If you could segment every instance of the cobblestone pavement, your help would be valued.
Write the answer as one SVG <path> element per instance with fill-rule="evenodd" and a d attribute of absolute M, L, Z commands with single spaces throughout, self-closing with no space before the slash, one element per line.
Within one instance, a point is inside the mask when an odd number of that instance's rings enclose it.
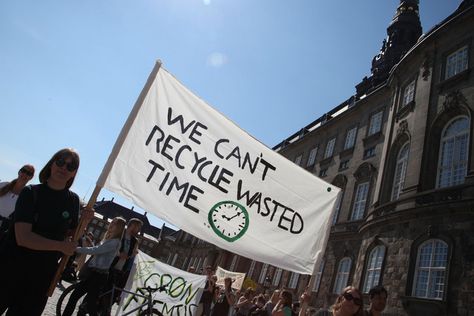
<path fill-rule="evenodd" d="M 43 312 L 42 316 L 56 316 L 56 308 L 57 302 L 59 298 L 63 292 L 70 284 L 70 283 L 63 281 L 56 288 L 53 294 L 48 300 L 47 304 Z M 112 315 L 115 315 L 115 313 L 117 305 L 114 305 L 114 307 L 112 310 Z"/>

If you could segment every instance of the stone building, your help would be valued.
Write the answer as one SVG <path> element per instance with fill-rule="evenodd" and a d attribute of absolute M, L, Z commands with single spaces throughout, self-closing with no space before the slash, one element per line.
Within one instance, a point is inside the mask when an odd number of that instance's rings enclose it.
<path fill-rule="evenodd" d="M 383 284 L 389 292 L 386 315 L 474 315 L 474 178 L 473 141 L 474 77 L 472 73 L 474 21 L 474 1 L 463 1 L 457 10 L 422 36 L 417 1 L 402 0 L 389 27 L 380 52 L 372 61 L 371 76 L 362 80 L 356 87 L 356 94 L 274 148 L 285 157 L 318 176 L 340 187 L 344 191 L 338 207 L 324 259 L 315 282 L 312 305 L 319 306 L 330 305 L 338 293 L 348 284 L 354 285 L 366 293 L 374 285 Z M 309 278 L 305 277 L 295 286 L 295 292 L 302 292 Z"/>

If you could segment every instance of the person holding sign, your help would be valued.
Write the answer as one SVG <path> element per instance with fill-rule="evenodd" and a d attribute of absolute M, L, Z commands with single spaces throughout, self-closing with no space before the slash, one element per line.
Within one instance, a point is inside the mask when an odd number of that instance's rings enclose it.
<path fill-rule="evenodd" d="M 235 296 L 232 289 L 231 284 L 232 286 L 232 280 L 230 277 L 226 277 L 224 280 L 225 287 L 223 288 L 225 289 L 221 289 L 220 293 L 214 306 L 212 311 L 211 316 L 221 316 L 228 315 L 230 307 L 234 304 L 235 300 Z"/>
<path fill-rule="evenodd" d="M 53 279 L 58 266 L 58 260 L 62 254 L 70 255 L 74 253 L 77 243 L 68 239 L 72 234 L 72 230 L 78 225 L 79 209 L 79 199 L 78 195 L 69 190 L 73 183 L 79 166 L 79 155 L 74 150 L 66 148 L 59 151 L 51 158 L 41 171 L 39 175 L 40 184 L 26 187 L 21 191 L 16 204 L 13 219 L 14 224 L 0 246 L 0 314 L 8 308 L 7 315 L 17 315 L 40 316 L 46 304 L 48 288 Z M 93 215 L 92 209 L 86 209 L 81 213 L 85 220 L 90 220 Z"/>
<path fill-rule="evenodd" d="M 81 254 L 89 254 L 94 256 L 88 264 L 88 268 L 90 272 L 86 278 L 80 282 L 73 292 L 68 302 L 62 315 L 68 316 L 72 315 L 78 300 L 87 292 L 86 301 L 88 315 L 97 315 L 97 302 L 102 288 L 106 285 L 109 272 L 109 268 L 111 263 L 114 259 L 120 248 L 120 241 L 125 228 L 126 221 L 122 218 L 116 217 L 111 222 L 105 234 L 104 239 L 100 245 L 92 247 L 78 247 L 76 251 Z"/>

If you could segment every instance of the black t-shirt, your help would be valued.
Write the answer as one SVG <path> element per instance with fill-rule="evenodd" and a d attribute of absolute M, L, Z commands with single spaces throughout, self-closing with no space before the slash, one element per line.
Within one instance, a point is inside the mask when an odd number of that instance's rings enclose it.
<path fill-rule="evenodd" d="M 54 190 L 50 188 L 45 184 L 41 184 L 33 186 L 26 186 L 21 192 L 18 198 L 13 216 L 14 223 L 22 222 L 32 224 L 32 231 L 43 237 L 54 240 L 60 241 L 64 240 L 69 230 L 73 229 L 78 225 L 79 209 L 79 197 L 73 192 L 67 189 L 61 190 Z M 8 249 L 12 251 L 11 255 L 37 255 L 41 257 L 59 257 L 61 253 L 53 251 L 37 251 L 22 247 L 17 246 L 15 237 L 14 226 L 9 232 L 6 240 Z"/>

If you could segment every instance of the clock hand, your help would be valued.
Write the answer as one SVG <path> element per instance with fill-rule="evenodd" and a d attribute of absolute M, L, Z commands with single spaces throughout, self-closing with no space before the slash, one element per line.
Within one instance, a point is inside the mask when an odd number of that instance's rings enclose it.
<path fill-rule="evenodd" d="M 223 218 L 228 220 L 228 221 L 232 218 L 230 218 L 223 214 L 222 217 Z"/>
<path fill-rule="evenodd" d="M 235 214 L 235 215 L 229 218 L 226 219 L 231 220 L 237 216 L 238 216 L 242 213 L 238 212 Z"/>

